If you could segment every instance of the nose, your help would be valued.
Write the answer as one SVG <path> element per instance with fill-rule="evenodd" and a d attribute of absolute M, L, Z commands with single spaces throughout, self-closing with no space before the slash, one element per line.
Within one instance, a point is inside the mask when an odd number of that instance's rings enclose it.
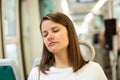
<path fill-rule="evenodd" d="M 53 33 L 49 33 L 47 39 L 50 41 L 54 39 L 54 34 Z"/>

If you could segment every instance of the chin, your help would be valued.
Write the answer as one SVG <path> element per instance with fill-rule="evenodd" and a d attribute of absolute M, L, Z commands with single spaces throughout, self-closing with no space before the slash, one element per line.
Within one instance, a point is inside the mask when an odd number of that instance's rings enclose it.
<path fill-rule="evenodd" d="M 50 50 L 50 52 L 54 54 L 59 52 L 57 51 L 59 50 Z"/>

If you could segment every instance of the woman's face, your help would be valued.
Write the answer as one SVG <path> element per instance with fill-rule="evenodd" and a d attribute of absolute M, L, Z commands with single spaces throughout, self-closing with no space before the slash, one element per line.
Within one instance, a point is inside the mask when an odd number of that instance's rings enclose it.
<path fill-rule="evenodd" d="M 68 33 L 66 27 L 62 25 L 49 20 L 45 20 L 47 21 L 43 21 L 41 27 L 43 37 L 44 41 L 45 44 L 48 50 L 53 53 L 60 53 L 62 51 L 66 51 L 69 43 L 68 37 Z"/>

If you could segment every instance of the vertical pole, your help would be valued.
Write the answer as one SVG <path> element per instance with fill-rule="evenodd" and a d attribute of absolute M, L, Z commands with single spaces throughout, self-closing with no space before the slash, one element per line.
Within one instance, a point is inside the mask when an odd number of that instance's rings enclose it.
<path fill-rule="evenodd" d="M 113 7 L 113 0 L 108 0 L 108 4 L 109 14 L 109 18 L 113 18 L 113 10 L 114 12 Z"/>

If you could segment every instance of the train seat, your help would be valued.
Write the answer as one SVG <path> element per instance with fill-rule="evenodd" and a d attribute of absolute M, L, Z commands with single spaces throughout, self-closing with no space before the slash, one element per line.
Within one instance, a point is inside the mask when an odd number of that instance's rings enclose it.
<path fill-rule="evenodd" d="M 18 70 L 19 70 L 18 67 L 14 61 L 15 60 L 9 59 L 0 59 L 0 80 L 20 80 L 20 76 Z"/>

